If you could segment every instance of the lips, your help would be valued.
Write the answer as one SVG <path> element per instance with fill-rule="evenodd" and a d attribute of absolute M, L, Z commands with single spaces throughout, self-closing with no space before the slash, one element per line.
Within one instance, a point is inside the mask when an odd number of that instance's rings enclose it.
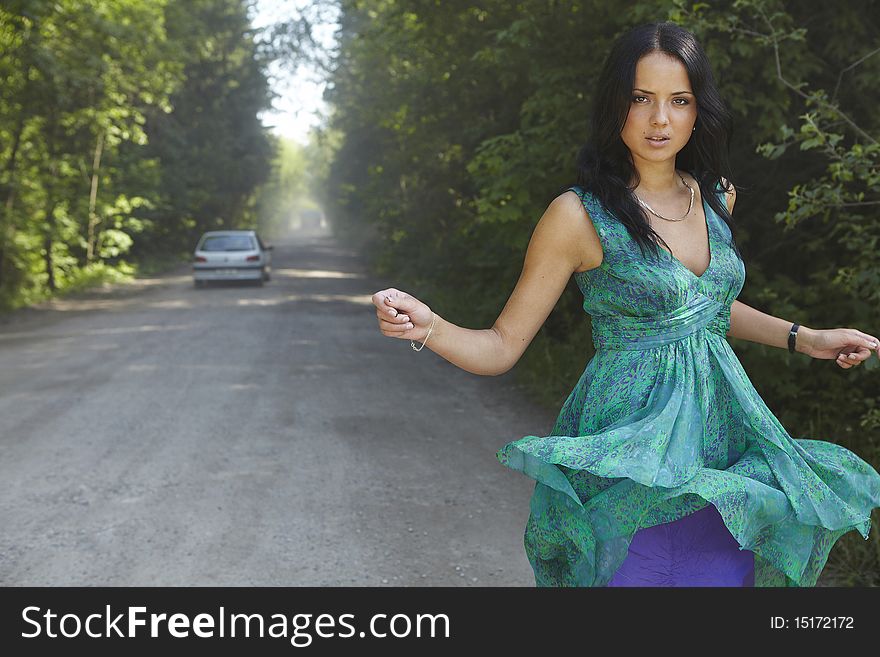
<path fill-rule="evenodd" d="M 665 141 L 669 140 L 669 136 L 650 136 L 646 138 L 653 141 Z"/>

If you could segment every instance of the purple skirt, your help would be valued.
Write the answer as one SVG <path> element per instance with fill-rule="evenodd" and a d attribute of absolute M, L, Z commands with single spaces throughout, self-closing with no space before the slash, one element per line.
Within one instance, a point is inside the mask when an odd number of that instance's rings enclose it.
<path fill-rule="evenodd" d="M 727 529 L 718 511 L 711 503 L 704 508 L 672 522 L 641 529 L 635 533 L 626 558 L 607 586 L 612 587 L 690 587 L 710 586 L 731 587 L 754 587 L 754 553 L 748 550 L 740 550 L 737 542 Z"/>

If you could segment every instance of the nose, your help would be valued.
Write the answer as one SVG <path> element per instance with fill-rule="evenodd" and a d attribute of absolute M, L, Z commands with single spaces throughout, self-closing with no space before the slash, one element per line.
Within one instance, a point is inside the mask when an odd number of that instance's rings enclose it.
<path fill-rule="evenodd" d="M 668 123 L 668 119 L 667 112 L 662 103 L 658 103 L 655 110 L 652 115 L 651 119 L 653 124 L 664 125 Z"/>

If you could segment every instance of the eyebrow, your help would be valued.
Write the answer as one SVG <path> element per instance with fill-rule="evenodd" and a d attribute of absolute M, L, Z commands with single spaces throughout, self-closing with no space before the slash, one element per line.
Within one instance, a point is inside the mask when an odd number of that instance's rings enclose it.
<path fill-rule="evenodd" d="M 677 91 L 670 95 L 681 95 L 685 94 L 690 95 L 695 95 L 691 92 L 687 91 Z M 655 95 L 655 93 L 653 92 L 638 88 L 636 88 L 632 90 L 635 91 L 640 91 L 651 95 Z"/>

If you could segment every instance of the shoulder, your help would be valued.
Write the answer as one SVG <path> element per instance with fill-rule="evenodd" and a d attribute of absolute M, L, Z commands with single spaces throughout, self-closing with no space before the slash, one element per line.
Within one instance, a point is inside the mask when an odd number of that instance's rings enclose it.
<path fill-rule="evenodd" d="M 725 189 L 726 202 L 729 212 L 732 213 L 734 205 L 736 198 L 736 190 L 732 183 L 731 183 L 722 177 L 721 180 L 721 185 L 722 189 Z"/>
<path fill-rule="evenodd" d="M 736 196 L 736 191 L 732 183 L 731 183 L 721 176 L 720 187 L 717 191 L 725 190 L 725 201 L 729 212 L 732 213 Z M 684 171 L 683 174 L 687 179 L 690 184 L 698 185 L 696 178 L 689 172 Z"/>
<path fill-rule="evenodd" d="M 568 190 L 555 197 L 549 204 L 536 229 L 540 227 L 554 234 L 554 238 L 576 262 L 576 269 L 580 271 L 596 267 L 601 263 L 603 255 L 600 237 L 594 224 L 596 217 L 590 213 L 587 206 L 589 205 L 589 192 L 582 192 L 585 196 L 585 200 L 572 190 Z"/>
<path fill-rule="evenodd" d="M 589 204 L 588 200 L 589 192 L 581 191 L 583 198 L 572 190 L 566 190 L 553 199 L 548 207 L 547 212 L 554 216 L 559 217 L 559 221 L 567 222 L 575 226 L 583 226 L 585 218 L 592 219 L 587 208 Z"/>

